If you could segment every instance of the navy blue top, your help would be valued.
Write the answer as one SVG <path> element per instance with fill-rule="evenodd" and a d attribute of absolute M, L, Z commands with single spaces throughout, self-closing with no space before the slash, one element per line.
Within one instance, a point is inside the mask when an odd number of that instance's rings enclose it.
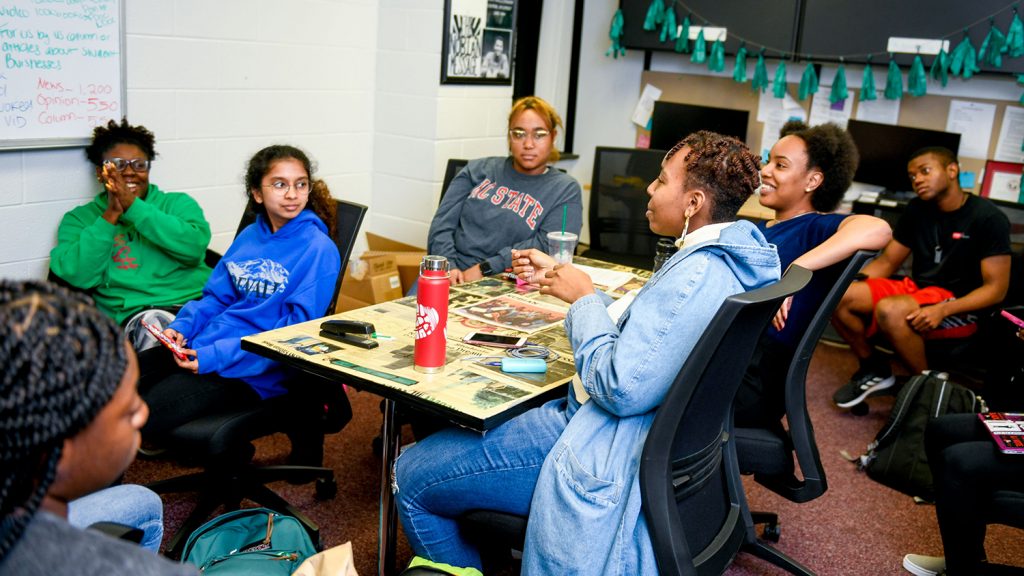
<path fill-rule="evenodd" d="M 833 214 L 808 213 L 777 223 L 769 227 L 765 221 L 756 225 L 768 241 L 776 246 L 784 272 L 795 259 L 824 242 L 834 234 L 848 214 Z M 815 271 L 810 283 L 794 296 L 785 327 L 781 332 L 770 326 L 767 332 L 768 336 L 791 349 L 795 348 L 825 297 L 834 284 L 841 270 L 830 267 L 820 271 Z"/>

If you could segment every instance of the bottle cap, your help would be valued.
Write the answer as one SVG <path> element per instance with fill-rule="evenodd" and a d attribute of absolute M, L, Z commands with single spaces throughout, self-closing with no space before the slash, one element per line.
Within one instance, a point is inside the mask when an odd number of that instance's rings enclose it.
<path fill-rule="evenodd" d="M 437 271 L 448 272 L 449 268 L 449 264 L 447 258 L 443 256 L 433 255 L 425 255 L 422 260 L 420 269 L 421 273 L 425 271 Z"/>

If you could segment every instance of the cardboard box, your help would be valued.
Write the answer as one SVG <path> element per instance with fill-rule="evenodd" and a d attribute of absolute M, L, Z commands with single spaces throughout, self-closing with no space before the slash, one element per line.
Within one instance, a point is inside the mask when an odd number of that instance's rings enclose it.
<path fill-rule="evenodd" d="M 355 275 L 352 267 L 346 269 L 339 296 L 339 308 L 344 297 L 347 305 L 357 307 L 353 301 L 366 305 L 388 301 L 400 298 L 404 295 L 395 257 L 388 254 L 368 255 L 364 254 L 359 260 L 363 261 L 355 265 Z"/>
<path fill-rule="evenodd" d="M 347 270 L 341 289 L 341 295 L 369 304 L 384 302 L 400 298 L 404 295 L 398 273 L 394 272 L 372 276 L 366 276 L 360 279 L 354 277 Z"/>
<path fill-rule="evenodd" d="M 372 305 L 372 303 L 359 300 L 347 295 L 343 293 L 339 293 L 336 304 L 335 313 L 339 313 L 366 307 Z"/>
<path fill-rule="evenodd" d="M 413 287 L 418 278 L 420 265 L 423 256 L 427 254 L 422 248 L 406 244 L 368 232 L 366 236 L 369 249 L 362 257 L 376 257 L 387 255 L 394 256 L 403 291 L 403 294 Z"/>

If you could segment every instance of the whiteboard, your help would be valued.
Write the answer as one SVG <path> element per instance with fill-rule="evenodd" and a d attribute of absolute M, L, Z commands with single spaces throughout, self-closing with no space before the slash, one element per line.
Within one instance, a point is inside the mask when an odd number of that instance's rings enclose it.
<path fill-rule="evenodd" d="M 0 4 L 0 148 L 29 148 L 79 146 L 89 143 L 94 127 L 125 116 L 124 0 L 3 0 Z"/>

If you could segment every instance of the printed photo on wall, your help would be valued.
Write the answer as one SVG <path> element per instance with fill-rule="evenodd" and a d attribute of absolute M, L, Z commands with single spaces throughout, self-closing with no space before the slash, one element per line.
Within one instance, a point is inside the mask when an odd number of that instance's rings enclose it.
<path fill-rule="evenodd" d="M 445 0 L 445 14 L 444 37 L 442 43 L 442 61 L 441 84 L 487 84 L 510 85 L 514 66 L 514 45 L 515 0 Z"/>

